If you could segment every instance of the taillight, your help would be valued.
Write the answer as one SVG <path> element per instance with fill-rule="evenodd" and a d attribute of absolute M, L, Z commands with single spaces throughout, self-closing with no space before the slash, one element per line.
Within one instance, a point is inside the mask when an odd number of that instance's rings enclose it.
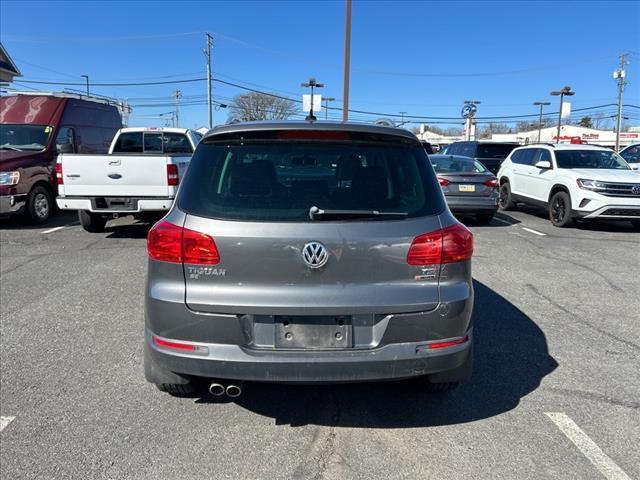
<path fill-rule="evenodd" d="M 183 229 L 182 250 L 183 248 L 183 263 L 206 265 L 214 265 L 219 263 L 220 257 L 214 239 L 208 235 L 187 229 Z"/>
<path fill-rule="evenodd" d="M 147 239 L 147 250 L 150 258 L 157 260 L 174 263 L 182 263 L 182 228 L 178 226 L 165 221 L 160 221 L 153 226 L 149 232 Z"/>
<path fill-rule="evenodd" d="M 203 233 L 180 227 L 166 221 L 160 221 L 152 227 L 147 238 L 147 251 L 150 258 L 171 263 L 184 263 L 204 265 L 215 265 L 221 260 L 213 238 Z"/>
<path fill-rule="evenodd" d="M 468 260 L 471 258 L 473 251 L 473 234 L 463 225 L 458 223 L 449 227 L 436 231 L 423 234 L 414 239 L 409 249 L 407 256 L 407 263 L 410 265 L 427 265 L 453 263 Z"/>
<path fill-rule="evenodd" d="M 175 186 L 179 185 L 179 179 L 178 166 L 174 164 L 168 164 L 167 167 L 167 184 L 170 186 Z"/>
<path fill-rule="evenodd" d="M 444 178 L 438 177 L 438 181 L 441 186 L 445 186 L 449 184 L 451 182 L 448 179 Z"/>
<path fill-rule="evenodd" d="M 498 180 L 496 177 L 492 177 L 484 182 L 484 186 L 485 185 L 489 187 L 494 188 L 498 187 Z"/>
<path fill-rule="evenodd" d="M 57 184 L 60 185 L 64 184 L 63 176 L 62 163 L 56 163 L 56 174 Z"/>

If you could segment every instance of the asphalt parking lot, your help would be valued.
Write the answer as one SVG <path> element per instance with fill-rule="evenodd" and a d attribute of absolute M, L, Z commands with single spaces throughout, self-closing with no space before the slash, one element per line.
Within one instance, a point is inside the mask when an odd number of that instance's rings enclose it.
<path fill-rule="evenodd" d="M 44 227 L 34 228 L 12 220 L 0 225 L 1 306 L 0 377 L 0 471 L 2 478 L 141 478 L 218 478 L 267 479 L 374 478 L 613 479 L 640 478 L 640 330 L 638 326 L 640 299 L 640 235 L 627 224 L 598 224 L 572 229 L 554 229 L 541 212 L 527 210 L 501 214 L 488 226 L 469 225 L 475 234 L 475 368 L 473 380 L 448 395 L 426 396 L 407 382 L 334 386 L 305 386 L 245 385 L 243 396 L 233 401 L 211 397 L 177 398 L 161 393 L 144 380 L 142 363 L 143 295 L 146 263 L 145 238 L 149 226 L 121 217 L 103 234 L 86 234 L 71 214 L 58 215 Z"/>

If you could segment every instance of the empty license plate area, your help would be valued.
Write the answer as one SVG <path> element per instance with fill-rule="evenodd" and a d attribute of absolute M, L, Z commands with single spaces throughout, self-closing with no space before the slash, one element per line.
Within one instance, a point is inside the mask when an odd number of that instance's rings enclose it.
<path fill-rule="evenodd" d="M 275 347 L 293 349 L 340 349 L 352 347 L 352 319 L 348 316 L 275 316 Z"/>
<path fill-rule="evenodd" d="M 93 200 L 94 204 L 94 209 L 112 209 L 131 210 L 135 210 L 137 207 L 137 200 L 129 197 L 120 198 L 116 197 L 98 197 Z"/>

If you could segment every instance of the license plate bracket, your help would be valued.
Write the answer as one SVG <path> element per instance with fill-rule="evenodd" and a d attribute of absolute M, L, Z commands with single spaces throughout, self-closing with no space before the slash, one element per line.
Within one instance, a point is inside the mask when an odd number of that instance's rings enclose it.
<path fill-rule="evenodd" d="M 275 316 L 275 347 L 290 349 L 342 349 L 352 347 L 352 318 L 348 316 Z"/>
<path fill-rule="evenodd" d="M 459 191 L 464 192 L 475 192 L 475 185 L 459 185 Z"/>

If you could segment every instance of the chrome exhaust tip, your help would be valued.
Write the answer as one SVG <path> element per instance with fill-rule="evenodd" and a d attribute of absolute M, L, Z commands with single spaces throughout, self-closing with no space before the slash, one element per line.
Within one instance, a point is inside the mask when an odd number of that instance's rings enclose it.
<path fill-rule="evenodd" d="M 242 393 L 242 385 L 231 384 L 226 387 L 226 394 L 228 397 L 235 398 L 239 397 Z"/>
<path fill-rule="evenodd" d="M 221 384 L 216 382 L 212 382 L 209 387 L 209 391 L 212 396 L 221 396 L 225 393 L 225 389 L 224 385 Z"/>

